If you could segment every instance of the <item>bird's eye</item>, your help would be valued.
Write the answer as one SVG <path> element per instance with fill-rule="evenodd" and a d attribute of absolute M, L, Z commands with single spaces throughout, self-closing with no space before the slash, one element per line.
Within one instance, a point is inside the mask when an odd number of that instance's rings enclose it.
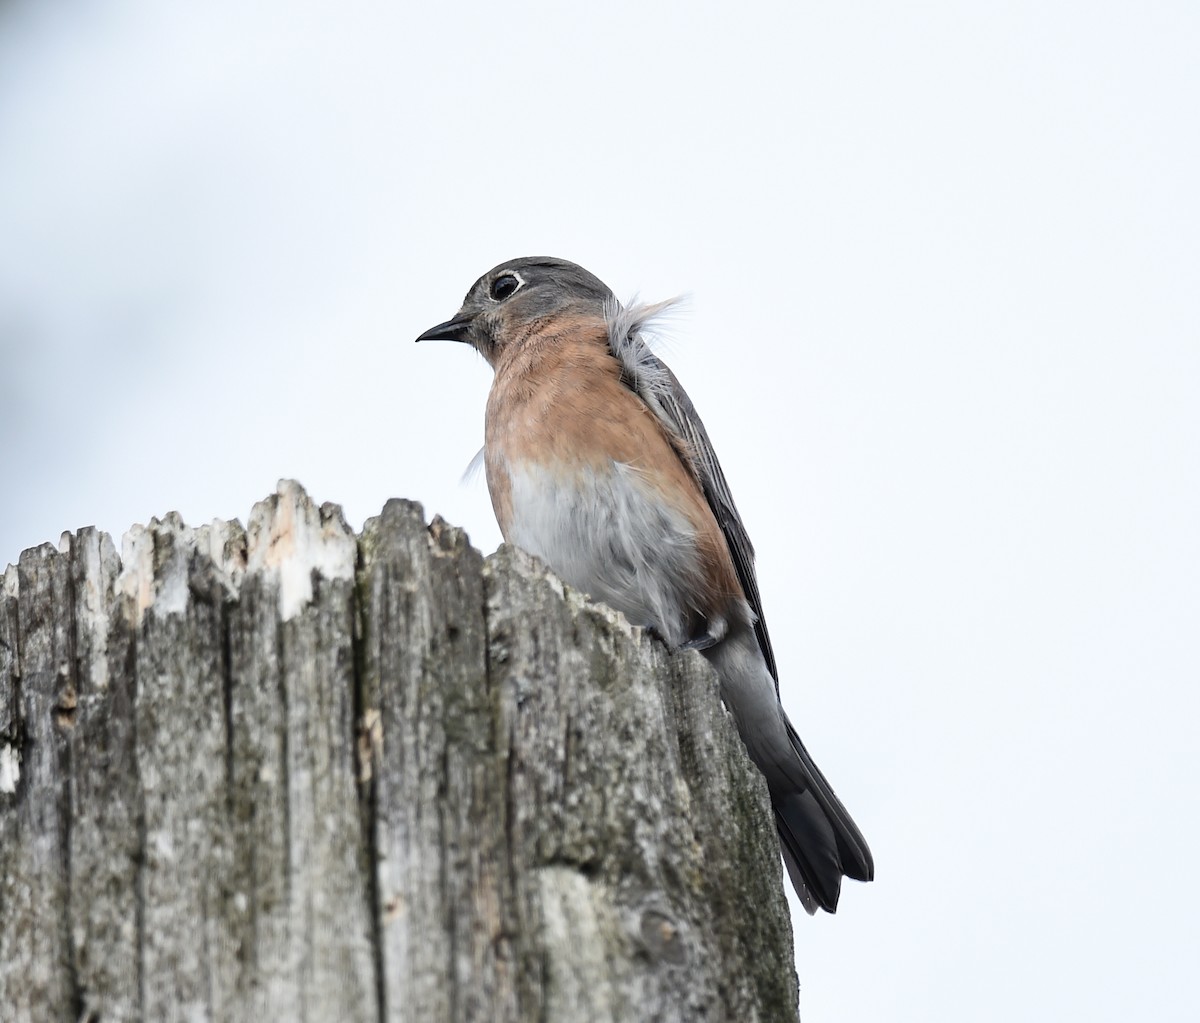
<path fill-rule="evenodd" d="M 517 291 L 525 282 L 513 274 L 503 274 L 494 280 L 490 289 L 490 297 L 497 302 L 502 301 Z"/>

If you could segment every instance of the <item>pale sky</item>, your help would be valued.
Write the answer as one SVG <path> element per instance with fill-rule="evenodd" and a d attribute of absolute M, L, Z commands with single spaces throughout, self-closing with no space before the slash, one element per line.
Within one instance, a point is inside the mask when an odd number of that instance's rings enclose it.
<path fill-rule="evenodd" d="M 579 261 L 624 296 L 690 298 L 662 350 L 703 415 L 759 554 L 759 577 L 789 714 L 873 846 L 877 882 L 845 885 L 838 916 L 794 919 L 804 1021 L 1197 1020 L 1199 780 L 1200 644 L 1200 9 L 1193 3 L 550 4 L 51 3 L 8 0 L 0 14 L 0 561 L 88 523 L 114 533 L 174 509 L 192 523 L 241 517 L 284 476 L 343 506 L 356 528 L 391 496 L 409 497 L 464 528 L 486 553 L 500 541 L 482 480 L 459 482 L 480 443 L 490 370 L 465 346 L 411 343 L 420 331 L 450 316 L 477 275 L 510 256 L 547 254 Z"/>

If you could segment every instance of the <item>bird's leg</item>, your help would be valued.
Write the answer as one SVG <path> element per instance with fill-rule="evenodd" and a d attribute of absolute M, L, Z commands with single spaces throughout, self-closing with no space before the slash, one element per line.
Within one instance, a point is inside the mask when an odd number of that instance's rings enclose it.
<path fill-rule="evenodd" d="M 711 648 L 722 641 L 728 633 L 728 623 L 725 618 L 718 616 L 711 618 L 701 618 L 703 628 L 693 632 L 690 638 L 681 645 L 681 649 L 703 651 Z"/>

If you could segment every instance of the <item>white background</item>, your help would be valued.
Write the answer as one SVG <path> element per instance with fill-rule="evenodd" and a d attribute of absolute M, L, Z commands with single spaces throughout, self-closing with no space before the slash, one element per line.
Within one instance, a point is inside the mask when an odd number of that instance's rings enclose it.
<path fill-rule="evenodd" d="M 475 277 L 508 257 L 547 253 L 582 262 L 623 296 L 692 296 L 664 353 L 702 412 L 759 552 L 760 579 L 790 714 L 874 847 L 877 882 L 846 885 L 837 917 L 795 918 L 804 1020 L 1196 1020 L 1200 933 L 1197 871 L 1200 351 L 1200 11 L 1194 3 L 625 3 L 297 4 L 0 2 L 0 561 L 87 523 L 116 533 L 175 508 L 191 523 L 245 515 L 285 475 L 343 506 L 356 528 L 392 495 L 418 499 L 490 550 L 499 542 L 483 482 L 459 483 L 479 445 L 490 370 L 467 347 L 411 340 L 452 313 Z"/>

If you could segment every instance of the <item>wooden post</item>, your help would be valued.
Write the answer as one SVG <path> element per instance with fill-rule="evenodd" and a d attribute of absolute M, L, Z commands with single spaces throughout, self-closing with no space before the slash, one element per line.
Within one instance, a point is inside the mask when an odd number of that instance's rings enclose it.
<path fill-rule="evenodd" d="M 714 676 L 698 654 L 674 656 L 614 613 L 569 590 L 532 558 L 507 547 L 484 560 L 460 531 L 394 500 L 355 537 L 335 505 L 316 506 L 296 483 L 286 482 L 248 520 L 191 529 L 175 514 L 127 533 L 120 557 L 109 537 L 90 528 L 25 553 L 0 581 L 0 1019 L 7 1021 L 239 1020 L 378 1021 L 795 1021 L 797 992 L 790 929 L 769 799 L 720 704 Z"/>

